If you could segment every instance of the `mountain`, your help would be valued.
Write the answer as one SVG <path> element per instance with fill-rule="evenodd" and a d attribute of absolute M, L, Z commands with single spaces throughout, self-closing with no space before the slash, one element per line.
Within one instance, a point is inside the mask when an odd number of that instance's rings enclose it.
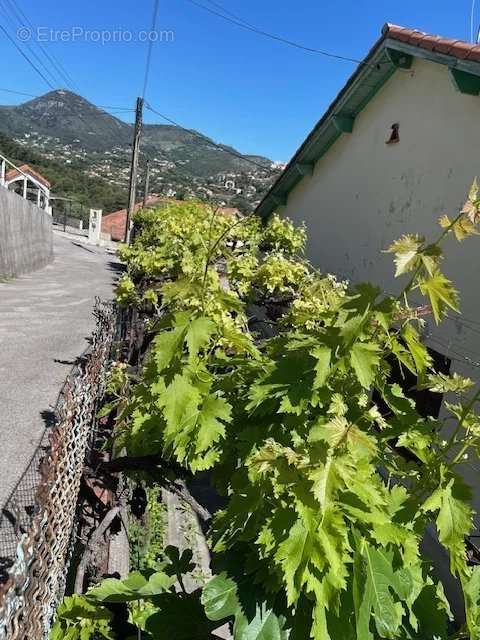
<path fill-rule="evenodd" d="M 16 138 L 29 134 L 57 139 L 60 144 L 92 152 L 102 152 L 120 147 L 130 147 L 133 135 L 133 125 L 128 124 L 97 107 L 78 95 L 67 90 L 55 90 L 18 106 L 0 106 L 0 130 L 11 137 Z M 272 163 L 268 158 L 257 156 L 244 156 L 230 147 L 225 146 L 226 151 L 232 151 L 240 157 L 236 157 L 219 149 L 186 130 L 170 125 L 145 125 L 143 129 L 142 145 L 146 154 L 152 158 L 159 154 L 162 159 L 188 164 L 193 175 L 201 176 L 219 172 L 251 171 L 253 166 L 249 159 L 270 168 Z"/>
<path fill-rule="evenodd" d="M 133 126 L 108 113 L 76 94 L 65 90 L 56 90 L 17 106 L 0 106 L 0 132 L 9 137 L 27 150 L 40 154 L 44 160 L 81 170 L 90 178 L 102 180 L 116 194 L 125 190 L 128 184 Z M 198 133 L 170 125 L 145 124 L 142 131 L 141 180 L 146 158 L 151 161 L 151 191 L 176 198 L 191 197 L 210 199 L 251 211 L 269 187 L 276 175 L 271 160 L 265 157 L 244 155 L 232 148 L 224 145 L 220 148 L 209 139 L 200 139 Z"/>
<path fill-rule="evenodd" d="M 96 107 L 80 96 L 68 91 L 60 90 L 53 91 L 18 106 L 0 106 L 0 130 L 12 137 L 22 137 L 35 131 L 41 135 L 58 138 L 61 144 L 74 144 L 78 139 L 83 148 L 93 151 L 100 151 L 111 148 L 117 144 L 128 144 L 131 139 L 132 126 L 127 124 Z"/>

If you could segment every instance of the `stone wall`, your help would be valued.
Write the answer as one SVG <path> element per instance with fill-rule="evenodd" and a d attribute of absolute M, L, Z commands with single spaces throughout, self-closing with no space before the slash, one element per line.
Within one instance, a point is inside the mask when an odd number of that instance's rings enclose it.
<path fill-rule="evenodd" d="M 50 215 L 33 204 L 5 188 L 0 187 L 0 277 L 9 277 L 23 274 L 40 268 L 53 261 L 53 248 L 52 219 Z"/>

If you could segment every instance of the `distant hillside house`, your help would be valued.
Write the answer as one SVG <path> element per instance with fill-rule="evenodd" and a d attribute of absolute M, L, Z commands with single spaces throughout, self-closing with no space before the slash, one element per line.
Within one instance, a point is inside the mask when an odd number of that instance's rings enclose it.
<path fill-rule="evenodd" d="M 387 24 L 381 36 L 303 143 L 255 211 L 264 219 L 276 211 L 298 223 L 305 222 L 308 230 L 307 258 L 324 272 L 331 272 L 354 283 L 368 281 L 381 286 L 388 292 L 399 293 L 406 280 L 395 280 L 391 254 L 381 252 L 405 233 L 416 233 L 435 240 L 439 235 L 438 219 L 445 213 L 455 217 L 465 201 L 474 178 L 480 175 L 480 46 Z M 468 322 L 479 323 L 480 303 L 478 277 L 480 270 L 480 238 L 471 238 L 462 243 L 447 241 L 443 269 L 461 292 L 462 317 L 454 315 L 437 329 L 430 317 L 426 318 L 425 341 L 443 363 L 462 374 L 478 379 L 479 359 L 478 334 Z M 480 487 L 478 471 L 465 467 L 465 476 L 474 489 L 474 509 L 480 511 Z"/>
<path fill-rule="evenodd" d="M 51 213 L 50 204 L 50 197 L 51 183 L 39 173 L 33 169 L 27 164 L 23 164 L 17 169 L 13 169 L 7 172 L 4 177 L 4 186 L 24 198 L 34 203 L 41 208 Z"/>
<path fill-rule="evenodd" d="M 104 215 L 102 219 L 102 234 L 109 236 L 112 241 L 123 241 L 125 237 L 127 214 L 127 209 L 121 209 L 121 210 Z M 162 201 L 166 201 L 164 197 L 151 195 L 148 200 L 147 206 L 153 206 L 158 204 Z M 143 206 L 143 201 L 135 204 L 134 212 L 138 212 Z"/>
<path fill-rule="evenodd" d="M 127 209 L 123 209 L 103 216 L 101 232 L 104 236 L 114 241 L 123 241 L 125 236 L 127 213 Z M 185 201 L 176 200 L 163 196 L 151 196 L 148 200 L 147 207 L 159 207 L 171 204 L 183 204 Z M 239 213 L 237 208 L 222 207 L 219 211 L 224 215 L 231 217 L 235 217 Z M 135 206 L 135 213 L 143 207 L 143 203 L 137 203 Z"/>

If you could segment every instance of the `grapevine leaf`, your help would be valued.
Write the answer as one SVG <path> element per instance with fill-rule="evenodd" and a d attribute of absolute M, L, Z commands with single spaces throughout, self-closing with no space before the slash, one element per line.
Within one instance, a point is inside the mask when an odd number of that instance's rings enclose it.
<path fill-rule="evenodd" d="M 174 378 L 172 382 L 167 388 L 159 401 L 163 406 L 167 427 L 165 431 L 165 441 L 167 446 L 172 443 L 177 435 L 184 434 L 190 432 L 195 425 L 198 415 L 198 407 L 200 400 L 200 393 L 196 387 L 192 385 L 188 377 L 177 374 Z M 185 450 L 183 446 L 179 454 L 180 458 L 184 458 Z"/>
<path fill-rule="evenodd" d="M 401 583 L 392 566 L 393 558 L 393 553 L 382 549 L 378 549 L 363 541 L 361 545 L 361 550 L 357 549 L 357 553 L 361 553 L 361 560 L 357 560 L 355 566 L 356 572 L 357 608 L 356 612 L 357 624 L 357 640 L 373 640 L 374 636 L 371 630 L 371 618 L 373 613 L 376 628 L 380 637 L 395 637 L 402 623 L 403 609 L 402 604 L 394 600 L 393 593 L 402 589 Z"/>
<path fill-rule="evenodd" d="M 112 578 L 105 579 L 97 586 L 89 590 L 86 597 L 91 601 L 113 603 L 123 603 L 132 601 L 151 596 L 155 596 L 166 592 L 174 584 L 175 579 L 162 572 L 150 572 L 149 576 L 139 572 L 133 572 L 124 580 L 120 580 Z"/>
<path fill-rule="evenodd" d="M 363 343 L 357 342 L 351 349 L 350 359 L 356 375 L 360 383 L 364 388 L 369 389 L 374 381 L 376 374 L 375 368 L 377 367 L 380 361 L 380 353 L 379 348 L 376 344 L 370 343 Z"/>
<path fill-rule="evenodd" d="M 208 396 L 204 402 L 198 417 L 198 429 L 196 447 L 196 454 L 201 453 L 205 451 L 225 436 L 225 423 L 231 422 L 231 406 L 223 397 Z"/>
<path fill-rule="evenodd" d="M 427 348 L 420 342 L 419 334 L 411 324 L 407 323 L 403 328 L 401 334 L 415 363 L 416 372 L 420 377 L 431 364 L 432 360 Z"/>
<path fill-rule="evenodd" d="M 173 640 L 211 640 L 211 634 L 219 624 L 208 619 L 198 596 L 198 591 L 190 594 L 164 593 L 155 600 L 156 612 L 147 619 L 145 624 L 147 632 L 151 633 L 155 640 Z"/>
<path fill-rule="evenodd" d="M 236 583 L 224 573 L 215 577 L 204 587 L 201 599 L 208 619 L 217 622 L 233 617 L 235 618 L 234 631 L 234 640 L 287 640 L 288 634 L 284 628 L 284 619 L 278 616 L 263 603 L 256 603 L 254 619 L 249 620 L 242 609 L 238 595 L 238 588 Z"/>
<path fill-rule="evenodd" d="M 293 604 L 297 601 L 300 594 L 300 589 L 304 580 L 304 575 L 310 554 L 312 550 L 312 541 L 308 530 L 300 519 L 291 528 L 287 539 L 280 546 L 278 550 L 278 558 L 281 563 L 285 578 L 285 583 L 289 605 Z"/>
<path fill-rule="evenodd" d="M 204 348 L 209 342 L 216 329 L 215 323 L 206 317 L 199 317 L 192 321 L 189 326 L 186 335 L 186 339 L 190 358 L 196 357 L 202 348 Z"/>
<path fill-rule="evenodd" d="M 319 346 L 312 352 L 312 356 L 317 360 L 315 367 L 315 372 L 314 389 L 316 389 L 324 386 L 329 376 L 330 370 L 331 357 L 332 353 L 330 348 L 326 346 Z"/>
<path fill-rule="evenodd" d="M 463 583 L 463 587 L 465 599 L 467 624 L 471 639 L 474 640 L 480 636 L 480 567 L 476 565 L 473 569 L 470 576 Z"/>
<path fill-rule="evenodd" d="M 442 373 L 429 375 L 427 382 L 420 386 L 421 389 L 425 388 L 434 393 L 438 393 L 442 394 L 449 393 L 463 394 L 472 388 L 476 384 L 470 379 L 462 376 L 455 372 L 452 376 L 447 375 Z"/>
<path fill-rule="evenodd" d="M 387 252 L 395 254 L 395 259 L 396 269 L 395 278 L 414 269 L 418 266 L 420 256 L 419 255 L 420 249 L 424 241 L 425 240 L 417 235 L 407 234 L 392 244 L 387 250 Z"/>
<path fill-rule="evenodd" d="M 465 573 L 465 538 L 470 532 L 472 528 L 472 511 L 468 502 L 470 496 L 467 488 L 460 481 L 453 478 L 445 486 L 436 489 L 424 503 L 421 508 L 424 513 L 437 512 L 436 522 L 440 542 L 449 550 L 451 568 L 453 575 Z"/>
<path fill-rule="evenodd" d="M 434 274 L 438 269 L 443 253 L 441 248 L 437 245 L 430 245 L 421 252 L 420 256 L 423 264 L 427 271 L 430 276 Z"/>
<path fill-rule="evenodd" d="M 438 325 L 448 306 L 455 311 L 459 311 L 459 304 L 458 293 L 454 288 L 451 281 L 446 278 L 441 272 L 437 271 L 428 278 L 422 278 L 419 282 L 420 289 L 423 295 L 428 295 L 433 311 L 435 321 Z"/>
<path fill-rule="evenodd" d="M 278 617 L 272 610 L 267 608 L 264 604 L 257 605 L 255 617 L 249 622 L 245 616 L 238 616 L 235 622 L 234 631 L 234 640 L 288 640 L 288 632 L 284 627 L 285 621 L 283 617 Z"/>
<path fill-rule="evenodd" d="M 155 337 L 153 347 L 153 353 L 158 372 L 160 373 L 166 369 L 172 362 L 175 357 L 181 356 L 181 352 L 185 336 L 185 328 L 175 328 L 170 331 L 162 332 Z"/>
<path fill-rule="evenodd" d="M 237 593 L 237 585 L 234 580 L 228 577 L 226 573 L 222 573 L 209 581 L 203 590 L 201 599 L 204 606 L 207 617 L 213 621 L 219 621 L 237 615 L 239 611 L 240 605 Z"/>

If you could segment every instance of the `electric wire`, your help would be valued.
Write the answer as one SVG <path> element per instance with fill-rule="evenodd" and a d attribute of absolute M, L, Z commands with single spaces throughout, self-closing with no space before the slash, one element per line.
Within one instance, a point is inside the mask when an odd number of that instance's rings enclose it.
<path fill-rule="evenodd" d="M 146 94 L 148 86 L 149 77 L 151 66 L 152 55 L 154 43 L 152 36 L 156 29 L 157 20 L 158 16 L 159 4 L 159 0 L 154 0 L 151 26 L 150 35 L 147 52 L 147 56 L 145 70 L 144 81 L 142 95 L 143 99 L 145 99 Z"/>
<path fill-rule="evenodd" d="M 44 81 L 53 91 L 55 88 L 38 67 L 34 63 L 29 57 L 21 48 L 14 39 L 9 33 L 2 23 L 0 25 L 0 29 L 17 50 L 20 54 L 32 68 Z"/>
<path fill-rule="evenodd" d="M 261 170 L 272 174 L 277 173 L 277 171 L 266 166 L 247 157 L 242 154 L 220 144 L 216 143 L 206 136 L 194 130 L 186 128 L 174 120 L 156 110 L 147 101 L 146 106 L 147 109 L 157 115 L 165 121 L 199 139 L 203 142 L 237 158 L 249 163 L 261 169 Z"/>
<path fill-rule="evenodd" d="M 56 72 L 58 77 L 70 88 L 74 88 L 75 86 L 71 78 L 66 70 L 53 54 L 50 54 L 46 48 L 40 40 L 36 39 L 35 41 L 38 47 L 46 59 Z M 28 25 L 32 35 L 37 33 L 37 29 L 33 23 L 15 0 L 4 0 L 10 8 L 11 12 L 16 18 L 21 27 L 25 28 L 25 25 Z M 56 81 L 57 81 L 51 73 L 48 74 Z"/>
<path fill-rule="evenodd" d="M 34 58 L 35 63 L 50 80 L 55 86 L 58 82 L 57 78 L 45 64 L 41 58 L 31 45 L 28 38 L 24 39 L 18 36 L 25 27 L 16 13 L 16 8 L 9 4 L 10 0 L 0 0 L 0 7 L 5 17 L 11 26 L 12 30 L 16 33 L 15 41 L 19 43 L 19 47 L 22 48 L 28 52 L 30 56 Z"/>
<path fill-rule="evenodd" d="M 329 52 L 327 51 L 304 45 L 295 41 L 288 39 L 266 31 L 249 23 L 229 12 L 229 16 L 224 14 L 228 13 L 222 8 L 223 13 L 194 0 L 186 0 L 190 3 L 203 10 L 237 26 L 262 36 L 290 46 L 300 50 L 330 58 L 353 63 L 366 66 L 376 66 L 362 60 Z M 220 8 L 220 5 L 215 5 Z"/>

